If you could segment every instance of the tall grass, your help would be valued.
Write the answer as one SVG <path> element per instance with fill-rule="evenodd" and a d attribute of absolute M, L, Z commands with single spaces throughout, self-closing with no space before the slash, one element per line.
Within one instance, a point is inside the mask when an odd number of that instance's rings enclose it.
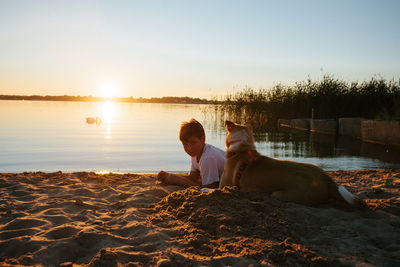
<path fill-rule="evenodd" d="M 264 89 L 254 90 L 250 88 L 244 88 L 242 91 L 226 96 L 221 107 L 223 111 L 233 115 L 237 120 L 259 122 L 262 120 L 274 123 L 279 119 L 304 118 L 310 118 L 314 109 L 314 119 L 350 117 L 361 117 L 369 119 L 381 119 L 388 120 L 395 119 L 400 120 L 400 80 L 396 82 L 392 80 L 389 81 L 378 77 L 373 77 L 368 81 L 360 82 L 348 82 L 337 79 L 329 75 L 325 75 L 320 81 L 315 81 L 308 79 L 305 81 L 296 83 L 292 86 L 287 86 L 279 84 L 268 90 Z"/>

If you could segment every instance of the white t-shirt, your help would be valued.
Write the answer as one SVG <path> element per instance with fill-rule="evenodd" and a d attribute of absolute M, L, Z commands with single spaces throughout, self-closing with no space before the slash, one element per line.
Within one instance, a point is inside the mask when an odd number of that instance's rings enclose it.
<path fill-rule="evenodd" d="M 202 180 L 202 185 L 207 185 L 215 182 L 219 182 L 221 176 L 223 172 L 226 159 L 225 152 L 222 150 L 212 145 L 206 144 L 205 145 L 203 152 L 199 162 L 197 162 L 196 156 L 191 158 L 191 171 L 196 171 L 200 173 Z"/>

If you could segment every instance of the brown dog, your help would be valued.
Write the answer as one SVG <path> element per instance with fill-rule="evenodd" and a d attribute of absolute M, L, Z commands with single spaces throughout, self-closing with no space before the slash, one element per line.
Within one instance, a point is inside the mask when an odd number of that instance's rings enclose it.
<path fill-rule="evenodd" d="M 252 130 L 251 126 L 245 126 L 236 124 L 230 121 L 225 121 L 228 131 L 226 139 L 227 159 L 221 179 L 220 184 L 220 188 L 227 186 L 237 186 L 240 190 L 249 191 L 256 191 L 270 193 L 272 197 L 276 198 L 283 201 L 288 201 L 306 205 L 313 205 L 323 203 L 331 199 L 344 200 L 353 206 L 360 208 L 366 208 L 366 204 L 362 201 L 354 196 L 342 186 L 338 187 L 334 181 L 320 168 L 314 165 L 305 163 L 273 159 L 269 157 L 263 156 L 256 151 Z"/>

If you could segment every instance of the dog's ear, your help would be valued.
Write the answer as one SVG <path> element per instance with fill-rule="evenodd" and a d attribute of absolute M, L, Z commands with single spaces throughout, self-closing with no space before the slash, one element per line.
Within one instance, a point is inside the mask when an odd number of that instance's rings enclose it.
<path fill-rule="evenodd" d="M 225 125 L 227 128 L 228 132 L 232 131 L 232 130 L 235 125 L 233 122 L 227 120 L 225 121 Z"/>

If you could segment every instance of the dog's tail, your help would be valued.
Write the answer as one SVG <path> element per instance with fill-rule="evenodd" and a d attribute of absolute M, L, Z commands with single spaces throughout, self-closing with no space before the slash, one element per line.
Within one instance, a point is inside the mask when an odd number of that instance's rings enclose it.
<path fill-rule="evenodd" d="M 361 210 L 368 210 L 368 206 L 364 201 L 359 198 L 355 196 L 351 193 L 343 186 L 338 186 L 338 191 L 342 198 L 348 203 L 352 206 Z"/>

